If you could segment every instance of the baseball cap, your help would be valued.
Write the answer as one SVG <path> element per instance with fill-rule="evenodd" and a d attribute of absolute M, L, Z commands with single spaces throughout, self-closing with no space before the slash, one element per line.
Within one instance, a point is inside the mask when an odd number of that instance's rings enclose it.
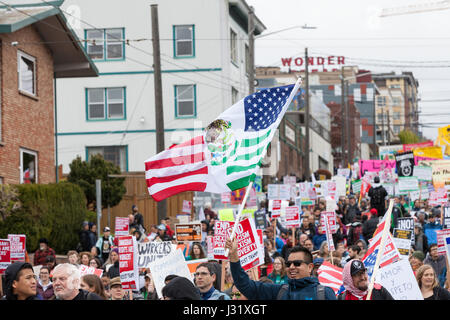
<path fill-rule="evenodd" d="M 157 228 L 161 230 L 165 230 L 164 231 L 166 230 L 166 226 L 164 224 L 160 224 L 160 226 L 159 224 Z"/>
<path fill-rule="evenodd" d="M 363 263 L 359 260 L 353 260 L 351 263 L 350 273 L 351 275 L 352 276 L 361 271 L 365 271 L 366 269 L 366 268 Z"/>
<path fill-rule="evenodd" d="M 111 230 L 110 229 L 109 227 L 104 227 L 104 228 L 103 232 L 107 232 Z"/>

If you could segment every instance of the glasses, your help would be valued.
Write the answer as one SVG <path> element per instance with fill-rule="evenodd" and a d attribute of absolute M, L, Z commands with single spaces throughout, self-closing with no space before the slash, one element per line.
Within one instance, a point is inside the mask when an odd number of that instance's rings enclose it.
<path fill-rule="evenodd" d="M 195 273 L 194 274 L 195 277 L 202 276 L 206 276 L 212 274 L 208 272 L 197 272 Z"/>
<path fill-rule="evenodd" d="M 230 294 L 233 299 L 233 297 L 240 298 L 241 297 L 241 293 L 239 292 L 235 292 Z"/>
<path fill-rule="evenodd" d="M 289 261 L 290 260 L 286 261 L 286 267 L 290 267 L 292 263 L 296 267 L 302 266 L 300 265 L 307 262 L 304 261 L 302 260 L 295 260 Z"/>

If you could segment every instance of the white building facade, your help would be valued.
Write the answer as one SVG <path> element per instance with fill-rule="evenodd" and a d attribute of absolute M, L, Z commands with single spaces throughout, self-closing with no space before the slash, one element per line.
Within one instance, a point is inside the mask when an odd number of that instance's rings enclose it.
<path fill-rule="evenodd" d="M 123 172 L 144 171 L 144 161 L 156 153 L 155 105 L 152 45 L 151 2 L 143 0 L 134 0 L 126 4 L 118 0 L 66 0 L 60 8 L 81 40 L 85 39 L 84 48 L 99 70 L 99 78 L 59 79 L 56 84 L 57 104 L 57 165 L 62 165 L 64 174 L 70 171 L 69 164 L 78 156 L 87 161 L 92 154 L 99 153 L 119 166 Z M 165 147 L 185 141 L 197 135 L 223 111 L 248 94 L 248 42 L 247 29 L 249 6 L 242 0 L 198 0 L 192 1 L 174 0 L 154 1 L 158 6 L 165 136 Z M 255 36 L 265 30 L 264 26 L 256 17 L 255 26 Z"/>

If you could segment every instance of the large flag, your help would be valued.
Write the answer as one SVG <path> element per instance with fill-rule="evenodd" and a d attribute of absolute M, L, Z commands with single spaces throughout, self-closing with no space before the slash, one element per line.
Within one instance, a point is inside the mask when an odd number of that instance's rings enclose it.
<path fill-rule="evenodd" d="M 268 145 L 272 140 L 276 130 L 288 107 L 299 88 L 301 83 L 300 78 L 295 85 L 291 85 L 265 89 L 259 91 L 242 99 L 222 113 L 210 124 L 206 128 L 204 133 L 182 144 L 174 146 L 160 153 L 145 161 L 146 179 L 149 193 L 157 202 L 176 194 L 185 191 L 199 191 L 217 193 L 227 192 L 245 187 L 253 180 L 266 153 Z"/>
<path fill-rule="evenodd" d="M 317 271 L 320 284 L 327 286 L 333 289 L 337 295 L 340 289 L 343 284 L 343 269 L 333 265 L 325 260 Z"/>

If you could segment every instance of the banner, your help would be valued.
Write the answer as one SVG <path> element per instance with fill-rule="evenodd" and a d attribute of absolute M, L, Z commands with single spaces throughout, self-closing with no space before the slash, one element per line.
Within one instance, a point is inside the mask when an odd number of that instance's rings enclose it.
<path fill-rule="evenodd" d="M 386 288 L 395 300 L 424 300 L 410 264 L 407 259 L 403 259 L 382 268 L 377 272 L 376 282 Z"/>
<path fill-rule="evenodd" d="M 411 247 L 411 240 L 412 234 L 413 232 L 409 230 L 403 230 L 395 228 L 394 227 L 393 234 L 393 241 L 399 252 L 401 259 L 408 259 Z"/>
<path fill-rule="evenodd" d="M 190 271 L 188 267 L 183 254 L 181 250 L 179 249 L 162 258 L 151 262 L 149 267 L 151 272 L 152 278 L 159 297 L 162 297 L 162 288 L 166 285 L 164 279 L 169 275 L 175 275 L 187 278 L 188 279 L 193 282 L 192 276 Z"/>
<path fill-rule="evenodd" d="M 226 238 L 230 238 L 234 224 L 234 221 L 216 221 L 215 226 L 213 238 L 213 255 L 215 260 L 225 260 L 229 259 L 225 256 L 225 250 Z"/>
<path fill-rule="evenodd" d="M 338 227 L 336 219 L 336 212 L 334 211 L 330 211 L 332 212 L 322 212 L 320 215 L 320 224 L 323 229 L 325 228 L 327 222 L 330 228 L 332 234 L 336 233 L 338 229 Z M 326 223 L 325 221 L 326 219 Z"/>
<path fill-rule="evenodd" d="M 0 275 L 4 274 L 6 269 L 11 263 L 11 251 L 10 240 L 8 239 L 0 239 Z"/>
<path fill-rule="evenodd" d="M 400 177 L 408 177 L 413 175 L 414 166 L 415 164 L 414 159 L 414 155 L 412 151 L 401 153 L 396 154 L 395 159 L 396 157 L 396 165 L 397 175 Z"/>
<path fill-rule="evenodd" d="M 395 160 L 395 153 L 399 151 L 403 150 L 403 145 L 401 144 L 397 145 L 385 146 L 379 146 L 379 160 Z"/>
<path fill-rule="evenodd" d="M 291 187 L 290 185 L 278 184 L 268 184 L 268 200 L 290 200 L 291 196 Z"/>
<path fill-rule="evenodd" d="M 438 129 L 438 136 L 436 142 L 436 143 L 442 147 L 444 147 L 444 151 L 447 156 L 449 156 L 450 154 L 450 125 L 447 125 L 447 126 L 439 128 Z"/>
<path fill-rule="evenodd" d="M 424 142 L 412 144 L 404 144 L 403 147 L 403 151 L 410 151 L 417 148 L 421 148 L 430 147 L 434 145 L 433 141 L 426 141 Z"/>
<path fill-rule="evenodd" d="M 192 202 L 187 200 L 183 200 L 182 212 L 187 214 L 191 214 L 192 208 Z"/>
<path fill-rule="evenodd" d="M 396 162 L 391 160 L 359 160 L 360 176 L 361 177 L 363 177 L 366 173 L 367 172 L 380 172 L 378 171 L 383 170 L 386 168 L 390 169 L 391 168 L 395 168 L 396 166 Z"/>
<path fill-rule="evenodd" d="M 432 177 L 434 188 L 436 189 L 445 187 L 446 183 L 450 183 L 450 165 L 449 163 L 445 163 L 442 161 L 436 161 L 432 163 Z"/>
<path fill-rule="evenodd" d="M 399 192 L 402 193 L 406 193 L 410 192 L 419 191 L 419 186 L 417 177 L 411 176 L 409 177 L 399 177 L 398 180 L 398 184 Z"/>
<path fill-rule="evenodd" d="M 128 236 L 129 234 L 129 218 L 127 217 L 116 217 L 115 220 L 115 231 L 114 235 L 115 237 L 122 236 Z"/>
<path fill-rule="evenodd" d="M 121 283 L 124 290 L 139 290 L 139 280 L 138 259 L 136 238 L 133 236 L 122 236 L 118 238 L 119 262 L 119 267 Z"/>
<path fill-rule="evenodd" d="M 413 175 L 417 177 L 419 181 L 432 181 L 432 169 L 431 167 L 423 166 L 418 166 L 418 165 L 414 167 Z"/>
<path fill-rule="evenodd" d="M 231 192 L 223 192 L 225 193 L 221 193 L 221 203 L 226 204 L 231 203 Z"/>
<path fill-rule="evenodd" d="M 98 269 L 93 267 L 85 266 L 87 265 L 80 264 L 79 266 L 80 274 L 81 276 L 89 274 L 92 274 L 96 275 L 100 278 L 102 277 L 103 271 L 102 269 Z"/>
<path fill-rule="evenodd" d="M 413 152 L 414 156 L 420 157 L 424 157 L 438 159 L 443 159 L 442 147 L 438 146 L 429 146 L 427 147 L 422 147 L 414 149 Z"/>
<path fill-rule="evenodd" d="M 296 228 L 300 227 L 300 218 L 299 207 L 295 206 L 290 206 L 292 207 L 287 207 L 286 210 L 285 224 L 287 228 Z"/>
<path fill-rule="evenodd" d="M 9 233 L 8 238 L 10 240 L 11 262 L 19 261 L 24 262 L 25 262 L 26 245 L 26 235 L 20 234 L 10 234 Z"/>
<path fill-rule="evenodd" d="M 143 242 L 145 243 L 139 242 L 138 245 L 138 269 L 145 268 L 149 268 L 150 263 L 156 260 L 164 257 L 176 250 L 176 246 L 170 241 L 154 241 L 150 242 Z"/>
<path fill-rule="evenodd" d="M 244 198 L 246 190 L 245 186 L 244 188 L 239 189 L 232 191 L 231 192 L 230 201 L 231 205 L 237 205 L 241 204 Z"/>
<path fill-rule="evenodd" d="M 175 238 L 177 242 L 202 242 L 201 223 L 189 223 L 187 224 L 175 224 Z"/>

